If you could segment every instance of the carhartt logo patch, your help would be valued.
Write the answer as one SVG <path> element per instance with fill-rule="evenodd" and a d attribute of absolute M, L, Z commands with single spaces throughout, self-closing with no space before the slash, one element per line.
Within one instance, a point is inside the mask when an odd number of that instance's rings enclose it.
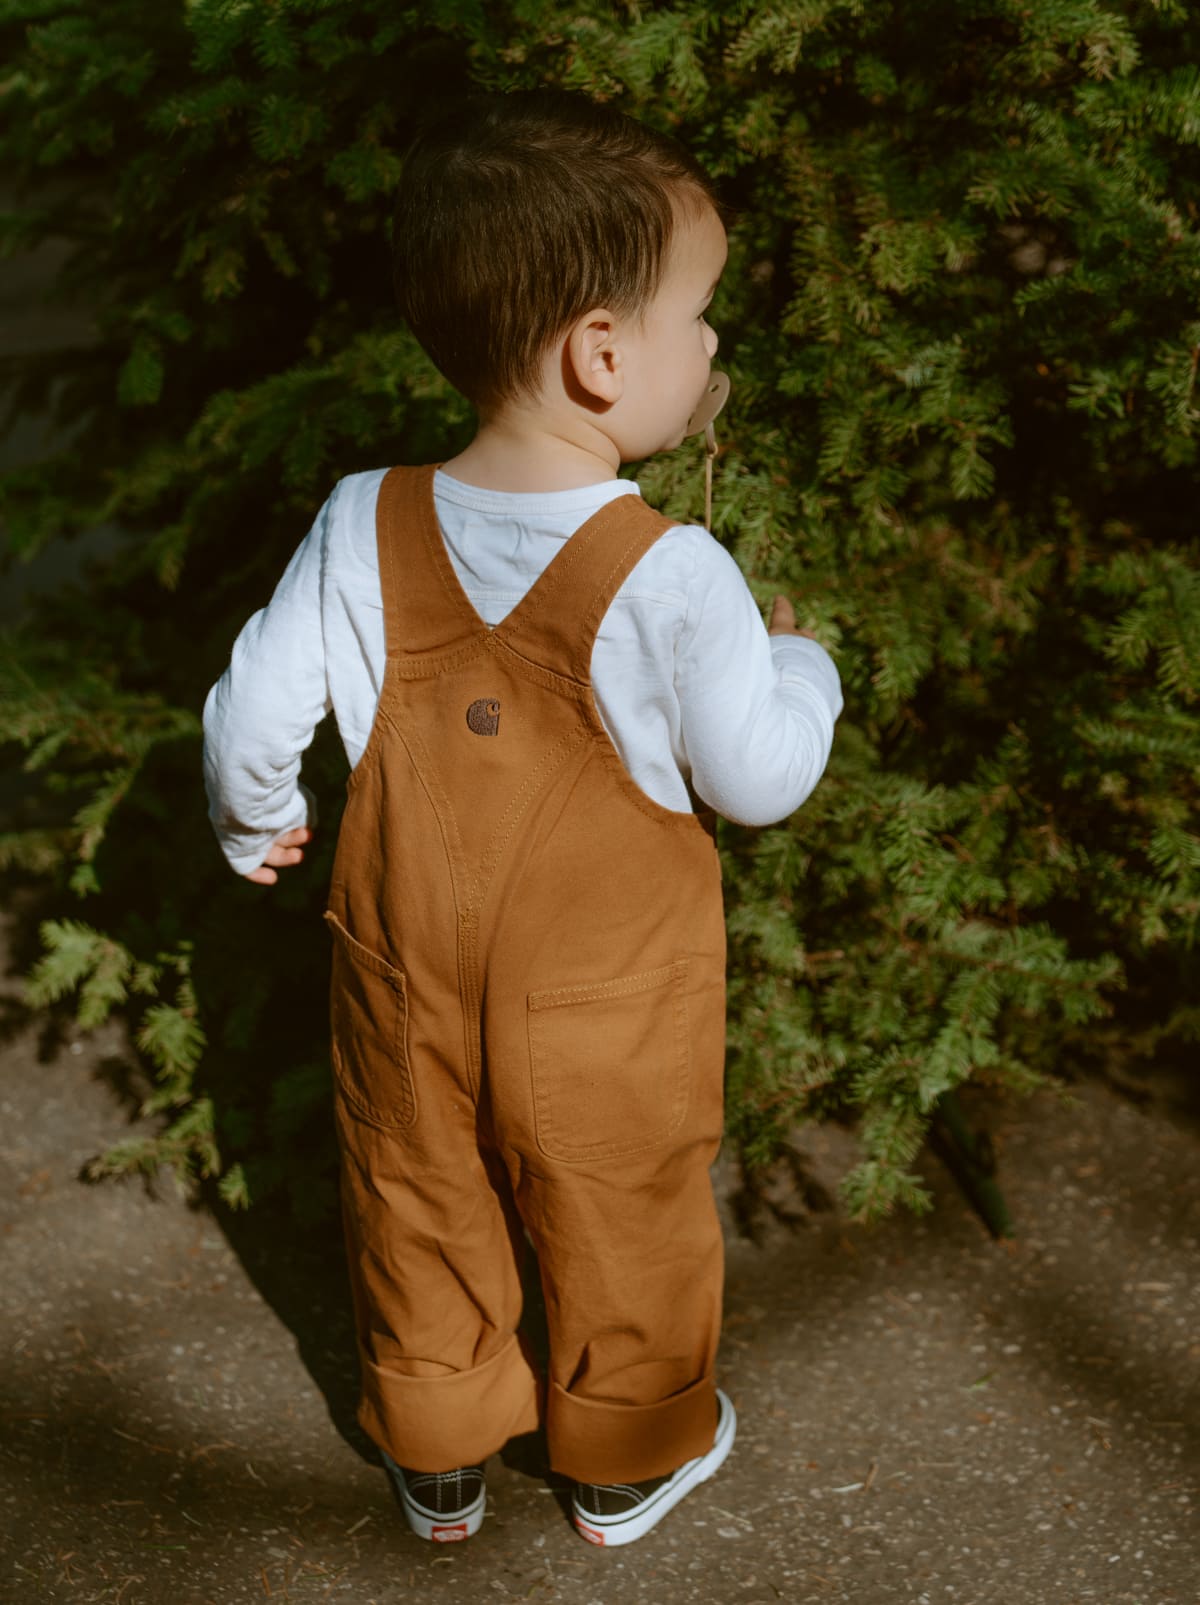
<path fill-rule="evenodd" d="M 492 736 L 498 734 L 500 704 L 497 699 L 485 697 L 475 700 L 469 707 L 466 714 L 466 721 L 470 729 L 477 735 Z"/>

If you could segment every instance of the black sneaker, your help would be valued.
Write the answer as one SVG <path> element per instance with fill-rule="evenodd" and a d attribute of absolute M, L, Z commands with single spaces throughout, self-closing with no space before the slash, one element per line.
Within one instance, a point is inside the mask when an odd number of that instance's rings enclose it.
<path fill-rule="evenodd" d="M 573 1502 L 574 1524 L 581 1535 L 591 1543 L 607 1547 L 631 1543 L 645 1534 L 694 1487 L 712 1477 L 726 1459 L 736 1436 L 736 1414 L 729 1398 L 718 1388 L 719 1417 L 712 1450 L 678 1468 L 674 1473 L 642 1482 L 612 1485 L 576 1484 Z"/>
<path fill-rule="evenodd" d="M 482 1524 L 486 1501 L 484 1470 L 482 1465 L 469 1466 L 442 1473 L 423 1473 L 401 1467 L 381 1448 L 381 1454 L 396 1487 L 410 1527 L 417 1536 L 435 1542 L 451 1542 L 463 1540 L 477 1532 Z"/>

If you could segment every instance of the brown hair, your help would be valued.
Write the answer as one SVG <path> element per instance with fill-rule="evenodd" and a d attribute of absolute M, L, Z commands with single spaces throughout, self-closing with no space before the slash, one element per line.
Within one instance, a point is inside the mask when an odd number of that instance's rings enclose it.
<path fill-rule="evenodd" d="M 707 202 L 725 222 L 731 216 L 704 170 L 679 143 L 615 109 L 564 90 L 539 89 L 461 97 L 421 127 L 405 155 L 393 219 L 393 269 L 397 303 L 417 340 L 449 381 L 481 411 L 535 391 L 546 346 L 589 308 L 604 304 L 620 316 L 641 316 L 662 279 L 678 208 L 700 211 Z"/>

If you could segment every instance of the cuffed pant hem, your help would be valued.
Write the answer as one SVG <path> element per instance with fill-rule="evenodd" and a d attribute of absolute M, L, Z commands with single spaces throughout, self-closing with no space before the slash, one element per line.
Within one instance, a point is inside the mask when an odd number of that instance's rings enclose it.
<path fill-rule="evenodd" d="M 356 1418 L 369 1437 L 403 1467 L 432 1474 L 482 1462 L 514 1436 L 538 1429 L 540 1382 L 515 1335 L 491 1359 L 476 1368 L 432 1377 L 414 1377 L 381 1367 L 362 1355 L 362 1392 Z"/>
<path fill-rule="evenodd" d="M 550 1381 L 547 1399 L 547 1438 L 551 1469 L 576 1481 L 603 1484 L 641 1481 L 670 1473 L 686 1462 L 707 1453 L 713 1446 L 718 1416 L 715 1381 L 711 1375 L 682 1392 L 649 1405 L 620 1404 L 577 1397 Z"/>

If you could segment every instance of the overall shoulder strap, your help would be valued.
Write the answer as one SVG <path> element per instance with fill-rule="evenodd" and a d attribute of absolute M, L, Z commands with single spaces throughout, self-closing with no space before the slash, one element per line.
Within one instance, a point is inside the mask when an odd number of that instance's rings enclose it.
<path fill-rule="evenodd" d="M 599 624 L 621 585 L 641 558 L 668 528 L 679 522 L 649 507 L 639 494 L 621 494 L 602 506 L 576 530 L 521 601 L 494 631 L 517 654 L 564 677 L 583 683 L 589 680 L 592 649 Z"/>
<path fill-rule="evenodd" d="M 376 507 L 376 527 L 387 655 L 408 656 L 450 649 L 489 632 L 463 591 L 446 552 L 433 501 L 433 476 L 439 464 L 389 468 L 380 485 Z"/>

